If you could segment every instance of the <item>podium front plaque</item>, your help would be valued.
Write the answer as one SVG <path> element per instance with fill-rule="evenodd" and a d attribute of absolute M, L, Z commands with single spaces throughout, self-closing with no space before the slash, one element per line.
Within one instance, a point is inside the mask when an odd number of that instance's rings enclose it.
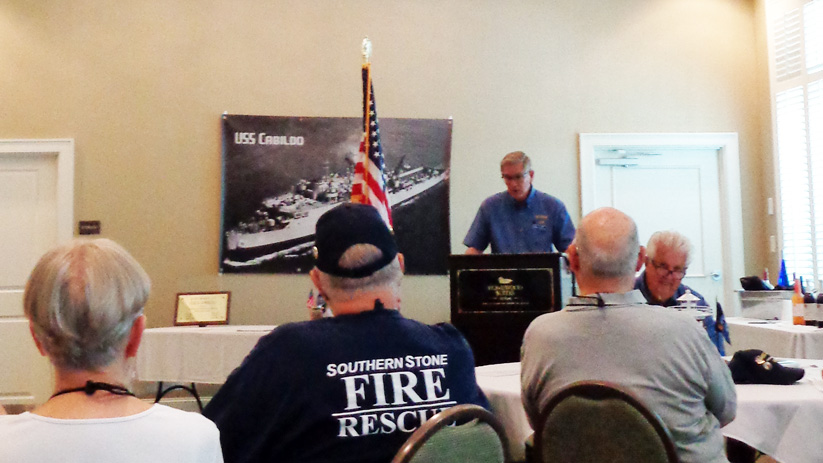
<path fill-rule="evenodd" d="M 561 309 L 567 303 L 571 293 L 572 282 L 565 257 L 558 253 L 535 254 L 450 255 L 451 311 L 451 321 L 464 335 L 473 349 L 477 365 L 519 361 L 522 339 L 526 329 L 533 319 L 543 314 Z"/>
<path fill-rule="evenodd" d="M 519 269 L 457 269 L 457 288 L 458 306 L 461 311 L 478 313 L 483 312 L 488 313 L 493 312 L 497 313 L 544 312 L 553 305 L 553 290 L 552 286 L 554 269 L 550 268 L 523 268 Z"/>

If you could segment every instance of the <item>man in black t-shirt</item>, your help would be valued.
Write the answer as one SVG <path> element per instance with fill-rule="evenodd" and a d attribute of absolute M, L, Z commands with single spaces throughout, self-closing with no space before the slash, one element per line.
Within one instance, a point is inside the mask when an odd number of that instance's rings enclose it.
<path fill-rule="evenodd" d="M 318 219 L 316 233 L 316 264 L 310 278 L 335 315 L 331 318 L 281 325 L 261 340 L 204 410 L 204 414 L 218 424 L 225 462 L 337 462 L 388 463 L 413 431 L 439 411 L 460 403 L 474 403 L 488 408 L 488 403 L 475 382 L 473 353 L 459 332 L 451 324 L 427 325 L 403 317 L 399 312 L 403 259 L 388 228 L 372 206 L 346 203 L 331 210 Z"/>

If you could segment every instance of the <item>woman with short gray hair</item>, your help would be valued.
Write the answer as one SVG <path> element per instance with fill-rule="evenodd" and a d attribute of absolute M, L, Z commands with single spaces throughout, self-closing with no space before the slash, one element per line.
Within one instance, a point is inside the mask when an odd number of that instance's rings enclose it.
<path fill-rule="evenodd" d="M 213 423 L 199 415 L 141 401 L 128 388 L 130 359 L 136 355 L 146 322 L 143 309 L 150 293 L 150 280 L 143 268 L 125 249 L 109 239 L 76 240 L 48 251 L 39 261 L 30 275 L 24 294 L 24 308 L 36 346 L 53 363 L 55 374 L 55 393 L 44 403 L 31 412 L 0 417 L 0 455 L 12 461 L 157 462 L 223 462 L 218 432 Z"/>

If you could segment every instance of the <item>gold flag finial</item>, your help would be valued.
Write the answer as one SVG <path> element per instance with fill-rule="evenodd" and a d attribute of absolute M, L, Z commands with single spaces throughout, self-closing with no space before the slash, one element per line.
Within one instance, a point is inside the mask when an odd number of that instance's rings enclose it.
<path fill-rule="evenodd" d="M 367 36 L 363 40 L 361 49 L 363 58 L 363 64 L 369 64 L 372 51 L 372 47 L 371 42 Z"/>

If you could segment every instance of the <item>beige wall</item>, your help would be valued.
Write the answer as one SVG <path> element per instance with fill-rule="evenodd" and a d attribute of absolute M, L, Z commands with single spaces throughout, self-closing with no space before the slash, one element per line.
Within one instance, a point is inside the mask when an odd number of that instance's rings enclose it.
<path fill-rule="evenodd" d="M 155 285 L 147 312 L 152 326 L 170 325 L 176 291 L 232 290 L 232 323 L 278 323 L 305 318 L 304 302 L 311 283 L 303 276 L 217 276 L 220 209 L 220 113 L 304 116 L 360 116 L 359 44 L 365 35 L 374 41 L 373 71 L 381 117 L 454 117 L 451 187 L 451 232 L 453 252 L 463 252 L 462 239 L 482 198 L 503 188 L 496 165 L 503 153 L 521 148 L 534 158 L 536 187 L 564 199 L 577 224 L 580 211 L 577 138 L 579 132 L 739 132 L 747 273 L 759 272 L 771 257 L 763 250 L 767 237 L 764 198 L 772 189 L 765 47 L 759 17 L 759 0 L 530 0 L 304 1 L 46 1 L 10 0 L 0 5 L 0 138 L 74 138 L 76 142 L 76 220 L 102 220 L 103 235 L 123 243 L 144 264 Z M 407 278 L 403 310 L 408 316 L 429 322 L 448 320 L 448 282 L 445 276 Z"/>

